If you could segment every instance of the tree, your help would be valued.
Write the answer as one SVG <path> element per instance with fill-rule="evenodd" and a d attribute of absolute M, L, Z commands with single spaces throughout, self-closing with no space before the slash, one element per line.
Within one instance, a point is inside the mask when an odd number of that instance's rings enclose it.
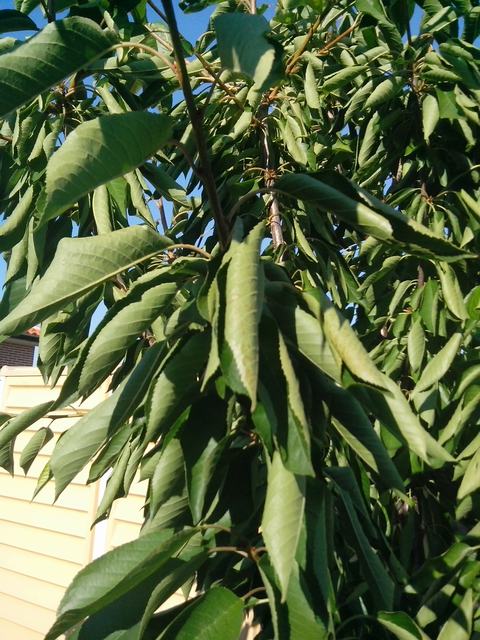
<path fill-rule="evenodd" d="M 59 439 L 37 489 L 53 478 L 58 495 L 87 464 L 91 482 L 112 471 L 96 521 L 107 517 L 113 501 L 126 494 L 137 471 L 149 483 L 141 537 L 98 559 L 78 574 L 66 593 L 48 640 L 67 632 L 79 639 L 200 638 L 235 640 L 249 608 L 261 626 L 260 639 L 361 638 L 442 639 L 479 637 L 479 502 L 478 393 L 480 389 L 478 256 L 480 220 L 480 49 L 480 8 L 475 1 L 418 0 L 281 0 L 269 21 L 253 2 L 182 0 L 184 12 L 212 7 L 209 30 L 192 45 L 180 35 L 171 0 L 158 5 L 150 0 L 16 0 L 16 9 L 0 10 L 0 31 L 38 30 L 29 14 L 41 3 L 49 22 L 34 37 L 0 39 L 0 196 L 3 215 L 0 244 L 9 264 L 1 308 L 0 335 L 7 338 L 41 322 L 40 367 L 46 382 L 68 373 L 59 398 L 16 417 L 2 416 L 0 463 L 12 473 L 14 437 L 45 414 L 87 396 L 111 376 L 111 395 Z M 154 614 L 174 591 L 194 586 L 186 605 Z M 23 459 L 33 460 L 47 437 L 41 431 L 33 437 Z M 102 301 L 107 309 L 104 320 L 90 333 L 91 317 Z"/>

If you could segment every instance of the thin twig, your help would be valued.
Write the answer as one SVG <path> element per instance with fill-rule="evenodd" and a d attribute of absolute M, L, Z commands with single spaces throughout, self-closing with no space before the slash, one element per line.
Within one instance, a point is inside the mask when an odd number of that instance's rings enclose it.
<path fill-rule="evenodd" d="M 263 587 L 257 587 L 252 589 L 242 596 L 241 596 L 244 601 L 245 601 L 249 598 L 256 593 L 263 591 L 266 591 L 265 587 L 261 586 Z"/>
<path fill-rule="evenodd" d="M 242 112 L 245 110 L 242 104 L 238 99 L 233 91 L 221 80 L 219 76 L 201 54 L 197 52 L 195 54 L 198 59 L 202 65 L 205 69 L 212 77 L 216 84 L 229 96 Z"/>
<path fill-rule="evenodd" d="M 287 62 L 286 67 L 286 74 L 289 75 L 293 73 L 296 69 L 296 64 L 305 51 L 310 41 L 315 33 L 318 29 L 321 23 L 321 19 L 320 15 L 310 27 L 305 38 L 299 48 L 292 55 Z M 279 91 L 279 87 L 275 87 L 269 94 L 267 98 L 267 103 L 273 101 L 277 96 Z"/>
<path fill-rule="evenodd" d="M 177 243 L 169 246 L 167 249 L 169 251 L 176 249 L 183 249 L 198 253 L 200 255 L 205 258 L 209 259 L 211 258 L 211 254 L 195 245 L 186 243 Z"/>
<path fill-rule="evenodd" d="M 166 23 L 167 21 L 165 14 L 157 7 L 153 1 L 154 0 L 147 0 L 147 4 L 152 8 L 154 12 L 156 12 L 159 17 Z"/>
<path fill-rule="evenodd" d="M 218 547 L 214 547 L 209 549 L 210 554 L 211 553 L 224 552 L 231 553 L 235 553 L 249 559 L 250 557 L 247 552 L 241 550 L 236 547 L 228 546 L 220 546 Z"/>
<path fill-rule="evenodd" d="M 310 41 L 315 33 L 318 29 L 321 23 L 321 17 L 319 16 L 309 29 L 306 36 L 304 40 L 298 49 L 293 53 L 289 61 L 286 66 L 286 74 L 292 74 L 298 61 L 305 51 Z"/>
<path fill-rule="evenodd" d="M 336 37 L 325 45 L 318 53 L 318 55 L 325 55 L 339 42 L 352 33 L 355 28 L 357 27 L 361 20 L 361 16 L 358 16 L 352 25 L 343 32 Z"/>
<path fill-rule="evenodd" d="M 0 133 L 0 140 L 2 140 L 11 143 L 13 140 L 13 138 L 9 136 L 6 136 Z"/>
<path fill-rule="evenodd" d="M 157 32 L 147 26 L 145 27 L 154 38 L 160 44 L 165 48 L 171 52 L 173 52 L 173 48 L 170 43 L 169 43 L 160 36 L 159 36 Z"/>
<path fill-rule="evenodd" d="M 277 197 L 273 193 L 271 201 L 267 208 L 269 215 L 269 221 L 273 247 L 275 250 L 285 243 L 284 242 L 279 205 Z M 267 188 L 272 188 L 275 180 L 275 169 L 270 147 L 268 135 L 268 128 L 265 121 L 260 125 L 262 147 L 265 164 L 265 169 L 264 173 L 265 179 L 265 184 Z"/>
<path fill-rule="evenodd" d="M 202 172 L 203 184 L 210 204 L 218 235 L 220 245 L 223 251 L 227 247 L 230 233 L 223 213 L 215 182 L 205 137 L 201 115 L 197 109 L 192 89 L 188 78 L 188 74 L 184 57 L 182 44 L 173 7 L 172 0 L 162 0 L 163 7 L 166 15 L 166 21 L 169 27 L 181 86 L 184 94 L 186 106 L 189 114 L 196 141 Z"/>
<path fill-rule="evenodd" d="M 168 58 L 152 47 L 149 46 L 142 43 L 133 42 L 129 41 L 124 43 L 115 44 L 113 48 L 123 48 L 127 49 L 134 48 L 141 50 L 154 56 L 161 60 L 165 64 L 169 67 L 177 78 L 179 77 L 178 72 L 174 65 Z"/>
<path fill-rule="evenodd" d="M 230 528 L 220 525 L 216 524 L 212 524 L 204 523 L 206 524 L 196 525 L 201 529 L 215 529 L 230 534 L 232 530 Z"/>
<path fill-rule="evenodd" d="M 161 196 L 159 199 L 155 201 L 156 204 L 159 211 L 160 220 L 162 227 L 163 233 L 167 235 L 168 228 L 168 224 L 166 218 L 165 211 L 163 203 L 163 199 Z"/>

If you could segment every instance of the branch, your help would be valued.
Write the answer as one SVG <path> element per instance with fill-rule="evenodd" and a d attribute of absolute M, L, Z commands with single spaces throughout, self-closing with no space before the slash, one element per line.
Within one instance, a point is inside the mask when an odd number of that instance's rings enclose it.
<path fill-rule="evenodd" d="M 357 27 L 361 20 L 361 16 L 358 16 L 352 25 L 347 29 L 325 45 L 318 53 L 320 55 L 325 55 L 339 42 L 349 35 Z"/>
<path fill-rule="evenodd" d="M 200 53 L 194 53 L 202 65 L 205 69 L 212 77 L 215 83 L 219 85 L 222 90 L 231 98 L 236 105 L 243 113 L 244 107 L 241 102 L 237 98 L 235 93 L 222 81 L 219 76 L 214 70 L 210 64 L 205 59 Z"/>
<path fill-rule="evenodd" d="M 185 59 L 183 53 L 183 48 L 173 7 L 171 0 L 162 0 L 163 7 L 166 15 L 166 21 L 170 31 L 180 83 L 184 94 L 186 106 L 189 114 L 196 141 L 202 172 L 202 181 L 210 204 L 218 235 L 220 245 L 223 250 L 227 247 L 230 233 L 224 216 L 216 187 L 203 128 L 201 116 L 196 107 L 194 96 L 189 82 Z"/>
<path fill-rule="evenodd" d="M 287 62 L 286 67 L 286 74 L 289 75 L 293 73 L 296 69 L 296 64 L 305 51 L 311 39 L 321 24 L 321 19 L 320 15 L 310 27 L 304 40 L 299 48 L 292 55 Z M 270 93 L 267 98 L 268 103 L 274 100 L 278 94 L 279 88 L 275 87 Z"/>
<path fill-rule="evenodd" d="M 131 48 L 135 48 L 151 54 L 153 56 L 159 59 L 171 69 L 175 76 L 179 79 L 179 75 L 177 70 L 174 65 L 168 58 L 152 47 L 151 46 L 140 43 L 130 41 L 123 43 L 115 44 L 113 48 L 122 48 L 126 49 Z"/>
<path fill-rule="evenodd" d="M 263 149 L 263 153 L 265 164 L 264 178 L 266 187 L 273 188 L 276 173 L 270 147 L 270 143 L 268 137 L 268 129 L 266 123 L 263 121 L 260 127 L 261 135 L 261 141 Z M 271 232 L 273 247 L 275 250 L 285 243 L 284 242 L 278 199 L 273 193 L 271 202 L 268 207 L 270 228 Z"/>
<path fill-rule="evenodd" d="M 183 249 L 198 253 L 200 255 L 205 258 L 209 259 L 211 258 L 211 254 L 204 250 L 192 244 L 184 243 L 179 243 L 168 246 L 166 250 L 170 251 L 176 249 Z"/>
<path fill-rule="evenodd" d="M 147 4 L 151 7 L 164 22 L 168 22 L 167 21 L 165 14 L 157 7 L 153 1 L 154 0 L 147 0 Z"/>

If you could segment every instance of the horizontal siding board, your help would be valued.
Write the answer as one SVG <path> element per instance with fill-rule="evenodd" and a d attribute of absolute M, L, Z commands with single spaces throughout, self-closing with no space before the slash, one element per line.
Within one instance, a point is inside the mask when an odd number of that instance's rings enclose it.
<path fill-rule="evenodd" d="M 28 528 L 49 530 L 70 535 L 76 538 L 84 538 L 89 535 L 90 523 L 87 513 L 81 511 L 55 506 L 50 506 L 34 502 L 28 503 L 21 500 L 7 498 L 3 498 L 0 503 L 1 505 L 1 512 L 0 521 L 6 521 L 13 522 Z"/>
<path fill-rule="evenodd" d="M 0 568 L 0 593 L 7 591 L 9 595 L 14 597 L 19 598 L 36 605 L 55 611 L 58 607 L 64 591 L 62 587 L 46 582 L 40 578 L 36 578 L 6 569 Z"/>
<path fill-rule="evenodd" d="M 53 611 L 18 598 L 13 597 L 7 594 L 0 594 L 0 617 L 4 618 L 13 623 L 25 626 L 29 629 L 37 631 L 45 635 L 48 630 L 55 620 L 55 612 Z M 17 640 L 15 637 L 7 640 Z M 23 640 L 19 637 L 18 640 Z"/>
<path fill-rule="evenodd" d="M 25 477 L 18 475 L 11 477 L 9 474 L 0 472 L 0 504 L 1 502 L 1 496 L 23 500 L 30 503 L 35 489 L 37 485 L 37 478 Z M 95 485 L 90 485 L 86 486 L 75 484 L 69 486 L 60 496 L 56 502 L 55 506 L 73 509 L 90 513 L 91 504 L 95 491 Z M 50 482 L 35 498 L 35 503 L 49 505 L 53 505 L 55 496 L 54 483 Z"/>
<path fill-rule="evenodd" d="M 20 525 L 6 521 L 0 521 L 0 543 L 32 551 L 40 550 L 43 554 L 53 558 L 59 558 L 67 561 L 74 558 L 79 562 L 86 564 L 89 560 L 89 551 L 90 547 L 89 540 L 85 539 L 75 538 L 69 535 L 42 529 L 35 529 L 31 527 L 24 527 Z"/>
<path fill-rule="evenodd" d="M 27 576 L 38 578 L 38 576 L 44 576 L 45 581 L 64 588 L 68 586 L 73 578 L 84 565 L 72 561 L 62 560 L 58 558 L 53 558 L 43 555 L 40 550 L 31 551 L 11 546 L 0 544 L 0 567 L 6 569 L 22 573 Z"/>
<path fill-rule="evenodd" d="M 12 622 L 4 618 L 0 618 L 0 629 L 1 633 L 0 637 L 5 640 L 43 640 L 44 634 L 26 627 L 22 624 Z"/>

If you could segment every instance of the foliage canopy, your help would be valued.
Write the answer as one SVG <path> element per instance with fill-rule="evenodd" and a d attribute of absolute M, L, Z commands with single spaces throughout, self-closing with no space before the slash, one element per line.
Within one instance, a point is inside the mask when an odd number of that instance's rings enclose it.
<path fill-rule="evenodd" d="M 150 0 L 16 0 L 14 8 L 0 11 L 0 33 L 30 32 L 22 41 L 8 35 L 0 39 L 0 247 L 9 262 L 0 313 L 0 335 L 6 338 L 41 322 L 40 367 L 46 382 L 67 375 L 59 398 L 16 417 L 2 416 L 0 464 L 13 473 L 13 440 L 43 415 L 89 395 L 111 376 L 112 394 L 59 439 L 37 489 L 53 479 L 58 495 L 87 464 L 91 482 L 111 472 L 95 521 L 108 517 L 113 501 L 125 495 L 138 471 L 148 486 L 141 537 L 103 556 L 79 573 L 65 595 L 47 640 L 67 632 L 79 640 L 191 639 L 236 640 L 246 611 L 252 609 L 263 639 L 378 638 L 461 640 L 480 637 L 479 598 L 479 354 L 480 288 L 477 284 L 480 223 L 480 8 L 474 0 L 281 0 L 272 12 L 252 2 L 183 0 L 181 9 L 193 12 L 212 5 L 208 30 L 192 44 L 179 33 L 171 0 L 159 6 Z M 27 469 L 49 437 L 40 429 L 25 450 L 21 463 Z M 157 608 L 180 588 L 192 594 L 185 604 L 157 615 Z M 49 23 L 39 30 L 32 18 L 43 4 Z M 91 317 L 102 302 L 108 311 L 92 332 Z"/>

